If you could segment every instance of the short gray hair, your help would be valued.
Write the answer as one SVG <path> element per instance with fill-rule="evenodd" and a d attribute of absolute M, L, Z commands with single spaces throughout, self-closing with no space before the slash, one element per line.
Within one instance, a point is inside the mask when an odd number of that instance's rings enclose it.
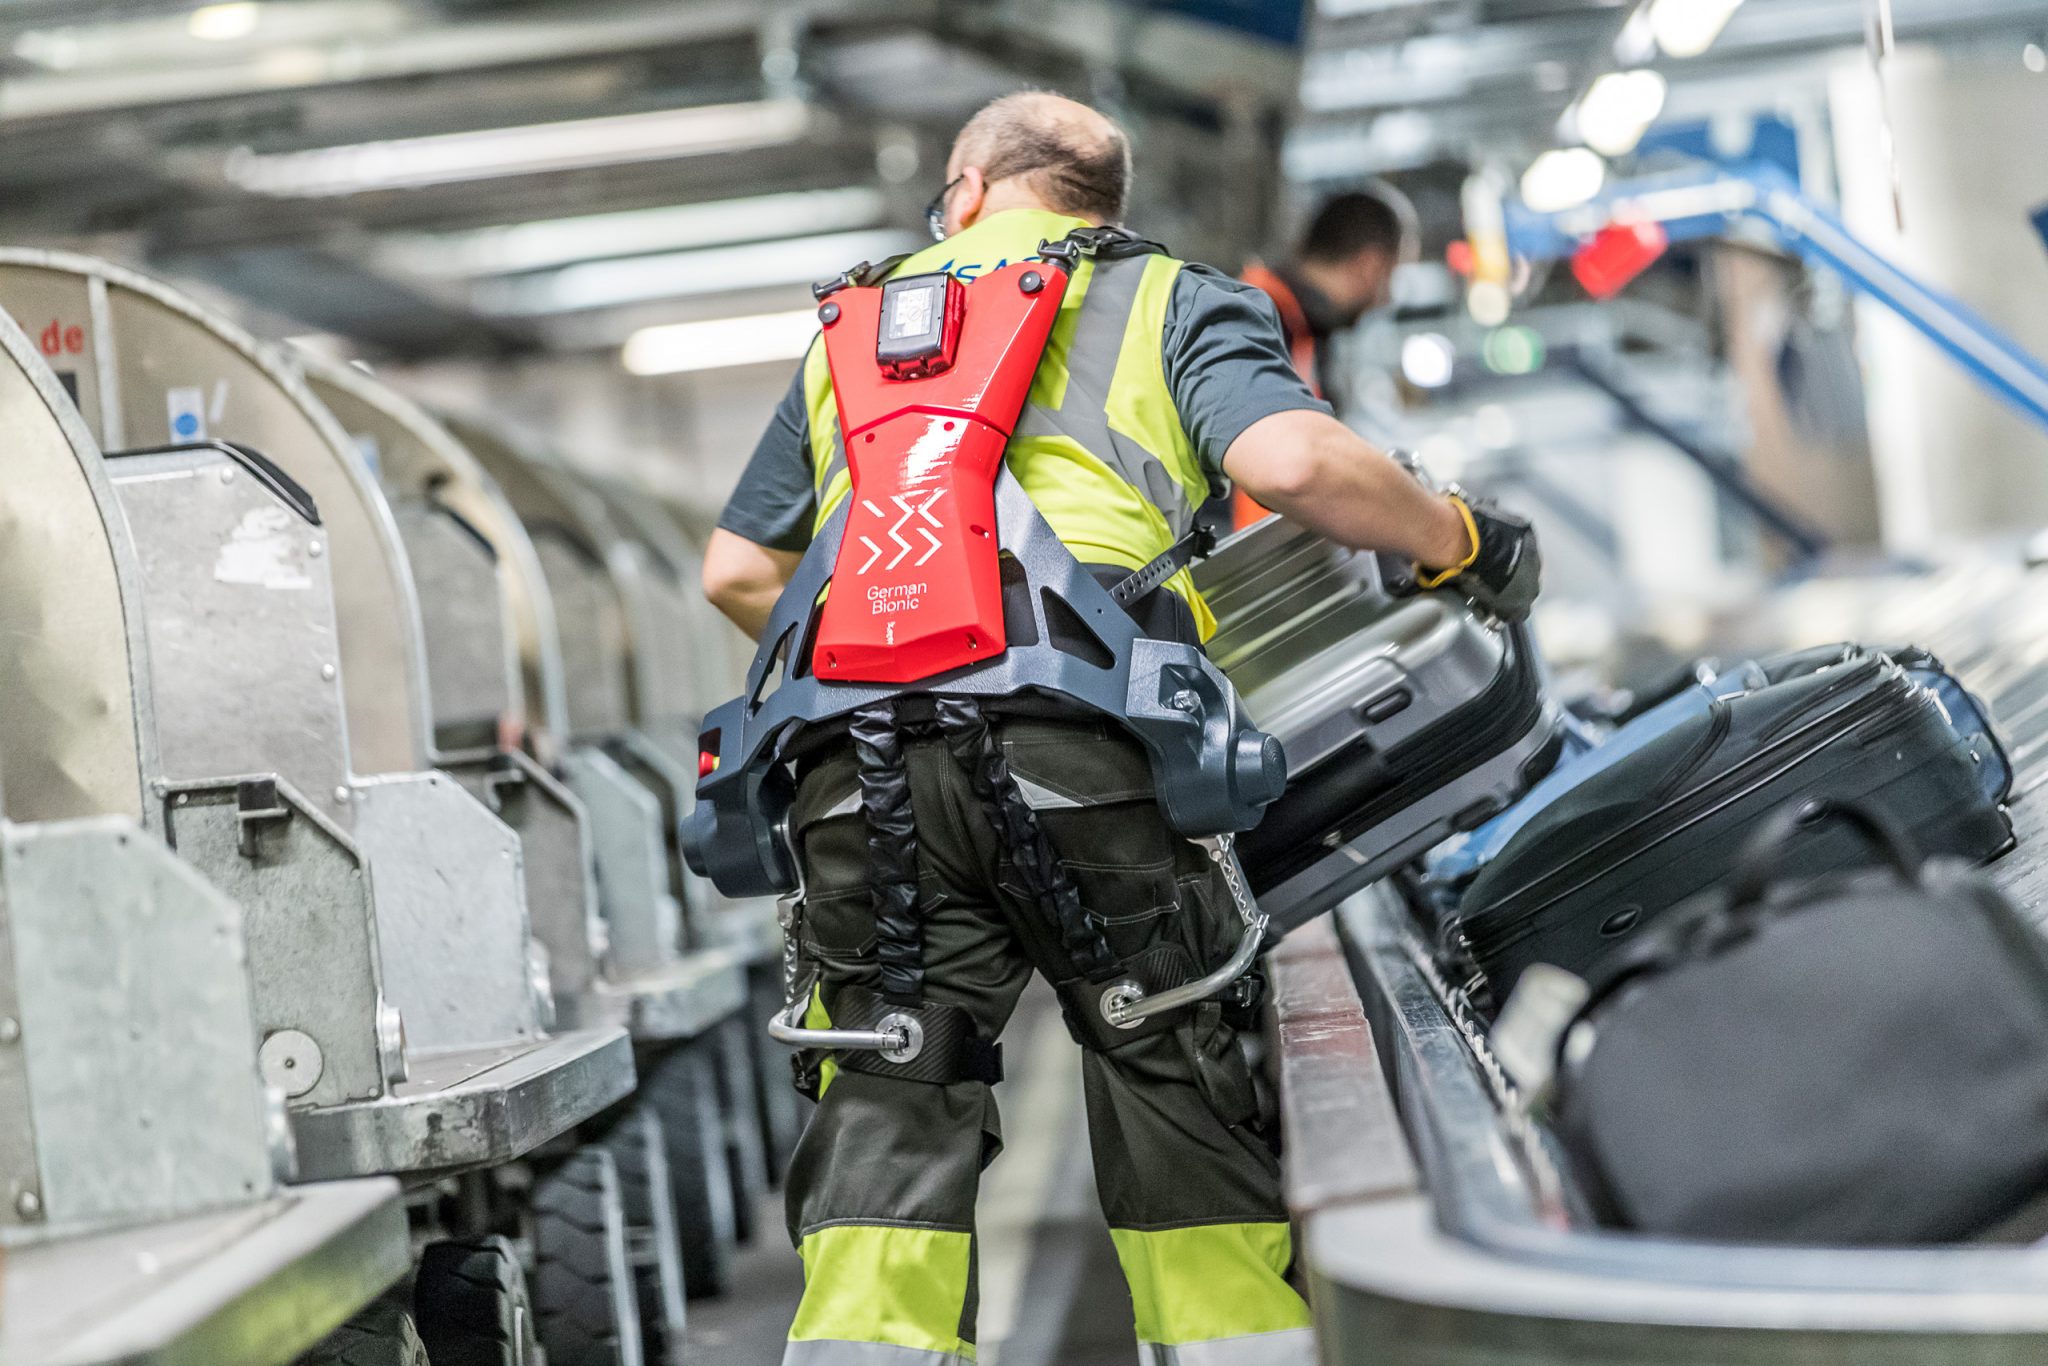
<path fill-rule="evenodd" d="M 963 128 L 955 144 L 965 160 L 980 166 L 989 181 L 1022 178 L 1050 208 L 1106 223 L 1119 223 L 1124 215 L 1132 174 L 1130 143 L 1123 129 L 1113 120 L 1090 107 L 1048 92 L 1026 91 L 998 98 L 977 112 Z"/>

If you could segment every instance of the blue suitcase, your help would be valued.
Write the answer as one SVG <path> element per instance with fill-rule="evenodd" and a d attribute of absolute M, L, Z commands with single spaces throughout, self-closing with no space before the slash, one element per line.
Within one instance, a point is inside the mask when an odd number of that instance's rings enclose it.
<path fill-rule="evenodd" d="M 1441 914 L 1456 900 L 1456 891 L 1478 874 L 1528 823 L 1557 800 L 1683 723 L 1705 713 L 1714 702 L 1805 675 L 1866 652 L 1864 647 L 1842 643 L 1783 654 L 1717 671 L 1710 663 L 1696 671 L 1703 679 L 1652 705 L 1592 749 L 1566 759 L 1510 809 L 1481 826 L 1440 846 L 1426 858 L 1425 893 Z M 1999 804 L 2008 798 L 2013 778 L 2011 764 L 1980 703 L 1927 651 L 1907 646 L 1881 650 L 1904 668 L 1911 680 L 1935 694 L 1955 731 L 1965 739 L 1976 759 L 1979 786 L 1988 802 Z"/>

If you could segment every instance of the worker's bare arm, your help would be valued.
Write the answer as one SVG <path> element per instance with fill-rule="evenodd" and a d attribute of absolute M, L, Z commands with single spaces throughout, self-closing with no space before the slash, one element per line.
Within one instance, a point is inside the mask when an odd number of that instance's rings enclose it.
<path fill-rule="evenodd" d="M 720 527 L 714 530 L 705 551 L 702 586 L 708 599 L 751 638 L 759 639 L 774 606 L 802 559 L 801 552 L 783 551 L 760 545 Z"/>
<path fill-rule="evenodd" d="M 1454 566 L 1466 561 L 1473 544 L 1465 520 L 1451 501 L 1430 492 L 1389 456 L 1327 414 L 1306 409 L 1274 413 L 1252 424 L 1229 446 L 1223 462 L 1226 474 L 1261 504 L 1334 541 L 1359 549 L 1402 554 L 1429 568 Z"/>

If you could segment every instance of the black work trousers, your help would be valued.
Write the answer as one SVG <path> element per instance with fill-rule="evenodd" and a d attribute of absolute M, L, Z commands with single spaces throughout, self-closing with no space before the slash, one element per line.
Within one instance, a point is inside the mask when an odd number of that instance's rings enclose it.
<path fill-rule="evenodd" d="M 1255 1128 L 1256 1101 L 1248 1062 L 1222 1006 L 1212 1002 L 1186 1010 L 1172 1028 L 1105 1047 L 1092 1040 L 1082 1055 L 1086 1110 L 1099 1193 L 1135 1303 L 1140 1360 L 1196 1366 L 1292 1366 L 1312 1360 L 1306 1305 L 1286 1281 L 1292 1246 L 1274 1154 Z M 974 1207 L 980 1173 L 1002 1148 L 992 1088 L 980 1081 L 926 1082 L 823 1064 L 819 1107 L 796 1152 L 788 1180 L 788 1228 L 806 1263 L 806 1290 L 785 1361 L 813 1366 L 940 1366 L 972 1360 L 975 1310 Z M 1225 961 L 1237 943 L 1241 923 L 1209 852 L 1170 830 L 1156 802 L 1148 758 L 1135 740 L 1106 722 L 1013 717 L 991 721 L 1019 787 L 1117 957 L 1175 981 L 1198 975 Z M 908 737 L 903 754 L 914 820 L 924 999 L 968 1011 L 984 1038 L 999 1037 L 1034 969 L 1058 983 L 1075 975 L 1055 925 L 1020 883 L 968 774 L 940 737 Z M 857 758 L 851 741 L 836 741 L 802 766 L 793 823 L 807 891 L 798 931 L 804 956 L 820 973 L 809 1022 L 825 1026 L 846 987 L 879 990 L 877 935 Z"/>

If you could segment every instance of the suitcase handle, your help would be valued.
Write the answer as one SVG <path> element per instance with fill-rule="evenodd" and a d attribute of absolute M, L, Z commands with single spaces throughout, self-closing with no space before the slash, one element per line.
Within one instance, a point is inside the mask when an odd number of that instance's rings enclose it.
<path fill-rule="evenodd" d="M 1850 827 L 1889 863 L 1908 887 L 1920 887 L 1920 860 L 1905 833 L 1886 817 L 1862 803 L 1825 798 L 1777 809 L 1743 847 L 1731 885 L 1729 910 L 1732 914 L 1760 906 L 1789 843 L 1832 819 Z"/>

